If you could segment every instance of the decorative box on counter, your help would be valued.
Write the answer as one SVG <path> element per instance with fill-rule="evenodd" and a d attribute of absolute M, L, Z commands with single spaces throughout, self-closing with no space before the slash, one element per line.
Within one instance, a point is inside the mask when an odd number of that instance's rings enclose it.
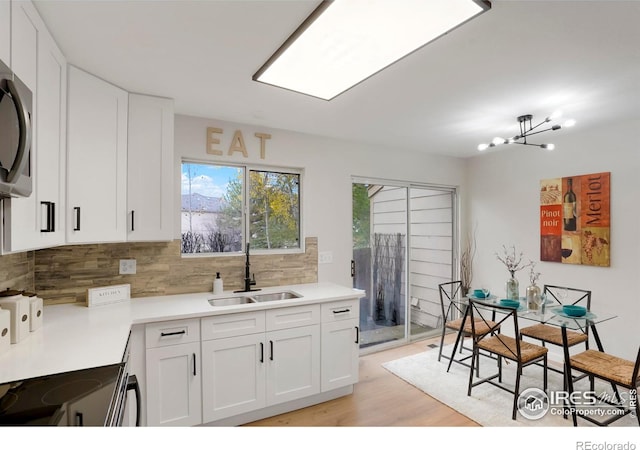
<path fill-rule="evenodd" d="M 29 335 L 29 331 L 30 324 L 29 320 L 30 312 L 29 313 L 30 305 L 28 297 L 23 296 L 21 292 L 7 289 L 7 290 L 0 292 L 0 308 L 10 311 L 11 315 L 10 322 L 10 332 L 12 344 L 18 343 Z"/>
<path fill-rule="evenodd" d="M 30 306 L 29 311 L 30 312 L 29 329 L 32 332 L 38 329 L 42 326 L 43 320 L 43 298 L 38 297 L 36 293 L 28 292 L 24 291 L 22 295 L 28 298 Z"/>
<path fill-rule="evenodd" d="M 10 347 L 11 341 L 10 323 L 11 321 L 11 311 L 0 308 L 0 353 L 4 352 Z"/>

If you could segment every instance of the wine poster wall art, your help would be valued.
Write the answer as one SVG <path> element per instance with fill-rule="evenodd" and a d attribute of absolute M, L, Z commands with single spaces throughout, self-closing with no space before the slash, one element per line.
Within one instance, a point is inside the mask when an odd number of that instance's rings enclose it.
<path fill-rule="evenodd" d="M 610 263 L 610 172 L 599 173 L 541 180 L 540 185 L 540 260 L 554 262 L 608 267 Z"/>

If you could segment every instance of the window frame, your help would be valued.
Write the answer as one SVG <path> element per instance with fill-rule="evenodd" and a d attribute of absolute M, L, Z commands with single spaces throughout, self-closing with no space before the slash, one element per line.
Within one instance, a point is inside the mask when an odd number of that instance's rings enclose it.
<path fill-rule="evenodd" d="M 300 245 L 296 248 L 260 249 L 250 247 L 250 254 L 255 255 L 296 254 L 305 254 L 304 213 L 303 189 L 304 179 L 304 168 L 298 168 L 249 163 L 243 163 L 214 160 L 203 160 L 192 158 L 181 158 L 180 165 L 180 180 L 182 176 L 182 168 L 184 164 L 198 164 L 239 168 L 243 170 L 242 189 L 242 223 L 241 236 L 242 250 L 238 251 L 228 252 L 180 253 L 183 258 L 197 258 L 238 256 L 246 254 L 246 245 L 249 241 L 250 231 L 250 224 L 248 220 L 250 204 L 248 195 L 251 171 L 269 172 L 298 175 L 299 179 L 298 192 L 299 214 L 298 222 L 299 228 L 298 240 Z M 180 239 L 182 239 L 182 225 L 180 225 Z M 180 199 L 182 194 L 182 187 L 180 183 Z M 180 202 L 180 216 L 182 213 Z"/>

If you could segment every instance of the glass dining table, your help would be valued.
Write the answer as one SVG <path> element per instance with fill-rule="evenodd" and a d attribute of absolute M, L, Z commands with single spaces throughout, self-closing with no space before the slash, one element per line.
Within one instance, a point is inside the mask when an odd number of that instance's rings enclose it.
<path fill-rule="evenodd" d="M 561 304 L 548 299 L 536 309 L 530 309 L 527 304 L 526 298 L 520 298 L 517 310 L 518 319 L 522 319 L 559 327 L 562 331 L 563 342 L 564 364 L 566 369 L 570 369 L 569 364 L 569 349 L 567 338 L 567 330 L 573 330 L 585 332 L 589 329 L 599 351 L 604 351 L 597 329 L 597 325 L 617 317 L 615 314 L 604 312 L 596 312 L 589 310 L 582 317 L 570 316 L 564 312 Z M 458 331 L 447 370 L 449 372 L 453 358 L 464 333 L 464 326 L 469 314 L 469 299 L 473 299 L 474 303 L 490 309 L 496 306 L 503 306 L 500 299 L 493 294 L 485 298 L 479 298 L 472 296 L 461 297 L 458 301 L 460 305 L 460 310 L 464 311 L 462 325 Z"/>

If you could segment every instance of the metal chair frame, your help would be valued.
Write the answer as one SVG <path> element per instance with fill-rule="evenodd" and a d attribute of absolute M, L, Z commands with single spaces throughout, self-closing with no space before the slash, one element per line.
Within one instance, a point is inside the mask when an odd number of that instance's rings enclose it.
<path fill-rule="evenodd" d="M 473 334 L 473 356 L 471 363 L 467 396 L 471 396 L 472 388 L 481 384 L 487 383 L 513 394 L 512 420 L 516 420 L 518 399 L 520 392 L 520 381 L 523 368 L 532 365 L 542 362 L 543 372 L 543 389 L 547 391 L 547 356 L 548 350 L 544 347 L 534 344 L 525 342 L 520 339 L 519 332 L 517 310 L 513 308 L 495 305 L 489 307 L 481 301 L 469 299 L 469 312 Z M 479 361 L 481 342 L 488 337 L 501 343 L 503 347 L 495 348 L 491 350 L 485 349 L 498 357 L 498 369 L 497 373 L 474 382 L 473 378 L 476 361 Z M 516 373 L 515 387 L 511 389 L 502 383 L 502 359 L 511 360 L 517 364 Z M 522 345 L 538 347 L 542 351 L 540 355 L 527 361 L 522 360 Z M 512 319 L 515 337 L 506 336 L 499 332 L 501 325 Z M 476 333 L 476 320 L 478 316 L 485 325 L 490 326 L 490 331 L 483 334 Z M 505 315 L 492 326 L 490 324 L 494 322 L 495 313 L 503 314 Z M 491 321 L 485 317 L 491 312 L 492 316 Z M 498 382 L 494 381 L 497 377 Z M 511 347 L 515 346 L 515 350 Z"/>
<path fill-rule="evenodd" d="M 563 305 L 562 300 L 558 298 L 557 291 L 558 290 L 564 289 L 570 292 L 574 292 L 580 294 L 576 297 L 574 297 L 570 304 L 576 305 L 584 303 L 586 300 L 586 306 L 587 310 L 590 310 L 591 300 L 591 291 L 577 288 L 544 284 L 543 293 L 549 297 L 549 296 L 559 305 Z M 521 336 L 539 340 L 542 346 L 546 346 L 548 344 L 559 346 L 560 345 L 537 336 L 527 333 L 527 326 L 521 330 Z M 587 339 L 583 342 L 579 342 L 569 346 L 577 345 L 581 343 L 585 343 L 585 348 L 589 350 L 589 327 L 585 326 L 584 328 L 580 328 L 580 332 L 586 335 Z M 563 370 L 557 369 L 549 365 L 548 369 L 557 373 L 565 375 L 564 365 Z M 546 327 L 557 329 L 557 333 L 561 333 L 560 327 L 555 325 L 543 324 Z M 575 381 L 583 377 L 579 376 L 573 380 Z M 567 387 L 565 379 L 565 388 Z"/>
<path fill-rule="evenodd" d="M 442 326 L 440 344 L 439 348 L 438 361 L 443 357 L 449 360 L 448 371 L 452 362 L 456 362 L 466 367 L 471 367 L 465 361 L 471 358 L 471 354 L 460 359 L 455 359 L 455 354 L 459 343 L 460 337 L 463 333 L 462 328 L 464 327 L 465 313 L 455 300 L 456 296 L 461 295 L 461 282 L 459 280 L 438 284 L 442 317 Z M 443 355 L 442 351 L 443 347 L 445 334 L 448 329 L 456 331 L 458 335 L 452 351 L 451 356 Z M 446 325 L 451 319 L 456 319 L 455 315 L 463 319 L 460 328 L 451 327 Z M 460 346 L 460 354 L 464 348 L 470 351 L 473 350 L 464 346 L 463 341 Z M 448 301 L 448 306 L 445 308 L 445 301 Z"/>

